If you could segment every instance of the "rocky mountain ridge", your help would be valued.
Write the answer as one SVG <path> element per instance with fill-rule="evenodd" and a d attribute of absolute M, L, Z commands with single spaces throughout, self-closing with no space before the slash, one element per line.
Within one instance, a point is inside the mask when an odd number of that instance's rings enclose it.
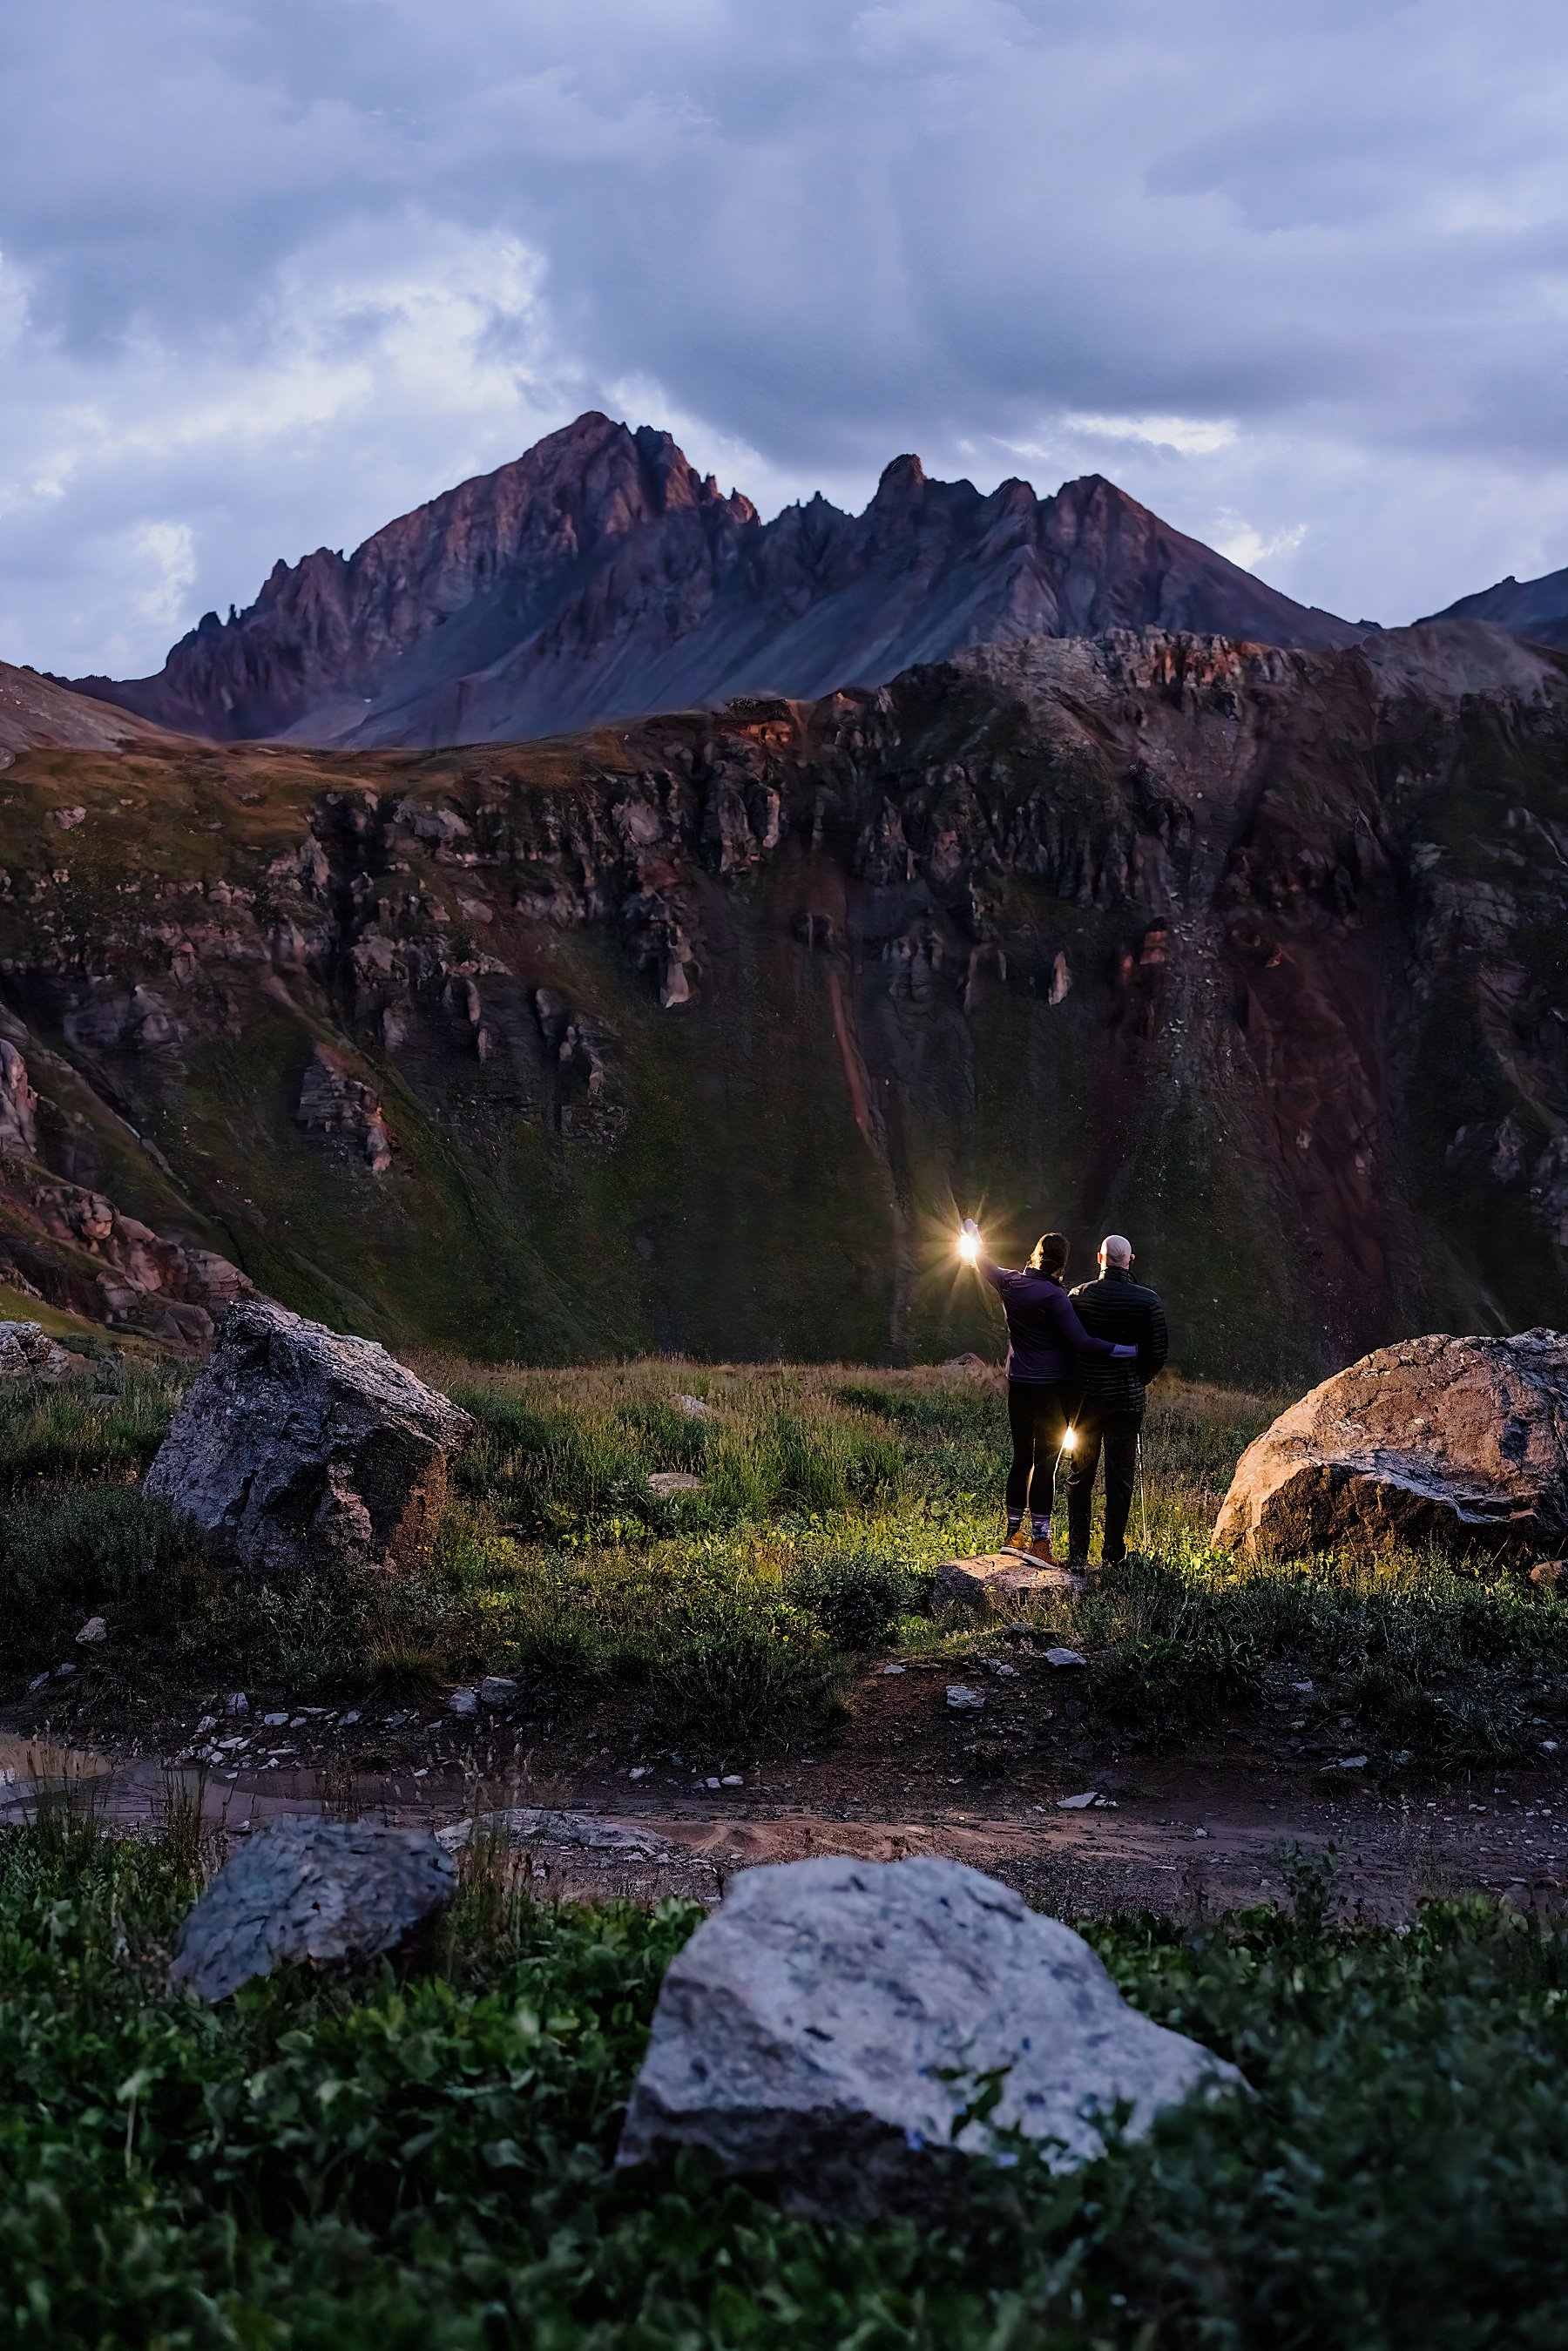
<path fill-rule="evenodd" d="M 852 517 L 819 496 L 763 523 L 748 499 L 698 475 L 668 434 L 588 413 L 494 474 L 469 481 L 385 527 L 349 557 L 322 549 L 292 567 L 277 564 L 254 604 L 225 622 L 209 612 L 152 679 L 77 681 L 80 687 L 169 726 L 221 740 L 280 737 L 325 746 L 425 746 L 523 739 L 764 690 L 810 700 L 842 685 L 876 685 L 912 664 L 946 659 L 972 643 L 1156 626 L 1307 646 L 1347 644 L 1364 631 L 1293 601 L 1166 524 L 1097 475 L 1070 483 L 1044 500 L 1016 478 L 984 496 L 967 482 L 932 482 L 913 455 L 890 464 L 866 512 Z"/>
<path fill-rule="evenodd" d="M 1491 623 L 1530 642 L 1568 648 L 1568 568 L 1521 582 L 1512 574 L 1488 589 L 1461 598 L 1432 618 L 1436 621 L 1471 620 Z"/>
<path fill-rule="evenodd" d="M 33 670 L 0 662 L 0 769 L 9 767 L 19 753 L 35 748 L 53 747 L 112 753 L 129 743 L 168 741 L 167 731 L 123 707 L 97 701 Z"/>
<path fill-rule="evenodd" d="M 175 1305 L 208 1316 L 245 1280 L 342 1329 L 465 1351 L 559 1360 L 650 1348 L 728 1357 L 907 1360 L 997 1345 L 992 1301 L 954 1265 L 955 1217 L 974 1208 L 1003 1256 L 1058 1224 L 1087 1252 L 1100 1229 L 1127 1229 L 1170 1306 L 1178 1363 L 1222 1375 L 1296 1382 L 1409 1329 L 1503 1329 L 1568 1319 L 1568 674 L 1498 631 L 1453 623 L 1311 653 L 1157 631 L 993 645 L 815 704 L 759 697 L 550 743 L 423 754 L 157 743 L 107 756 L 39 748 L 7 772 L 0 946 L 9 1123 L 0 1134 L 0 1258 L 37 1294 L 123 1328 L 156 1330 Z"/>

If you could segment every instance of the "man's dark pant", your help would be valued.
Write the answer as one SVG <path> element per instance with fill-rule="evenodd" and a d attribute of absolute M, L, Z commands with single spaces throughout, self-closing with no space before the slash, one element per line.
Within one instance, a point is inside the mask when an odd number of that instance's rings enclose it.
<path fill-rule="evenodd" d="M 1087 1401 L 1077 1413 L 1077 1446 L 1070 1457 L 1067 1493 L 1070 1557 L 1075 1560 L 1088 1559 L 1092 1498 L 1096 1473 L 1103 1451 L 1105 1496 L 1102 1562 L 1112 1564 L 1124 1556 L 1126 1530 L 1136 1473 L 1138 1439 L 1143 1412 L 1098 1407 Z"/>

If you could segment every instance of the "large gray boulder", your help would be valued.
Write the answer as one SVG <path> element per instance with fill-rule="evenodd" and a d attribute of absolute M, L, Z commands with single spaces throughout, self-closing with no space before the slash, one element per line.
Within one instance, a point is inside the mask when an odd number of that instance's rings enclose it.
<path fill-rule="evenodd" d="M 287 1962 L 330 1963 L 389 1951 L 434 1920 L 455 1896 L 458 1865 L 428 1831 L 287 1815 L 258 1831 L 227 1860 L 205 1889 L 183 1923 L 170 1970 L 172 1980 L 210 2002 L 225 1998 L 244 1983 Z"/>
<path fill-rule="evenodd" d="M 470 1429 L 469 1417 L 371 1342 L 337 1334 L 267 1301 L 249 1298 L 230 1308 L 208 1363 L 192 1385 L 147 1476 L 145 1489 L 198 1530 L 213 1552 L 251 1580 L 275 1579 L 325 1567 L 380 1567 L 395 1563 L 416 1549 L 444 1491 L 446 1459 Z"/>
<path fill-rule="evenodd" d="M 1236 2070 L 1194 2042 L 1154 2024 L 1125 2003 L 1091 1948 L 1066 1926 L 1033 1912 L 1007 1886 L 957 1862 L 925 1856 L 886 1865 L 826 1858 L 744 1871 L 672 1965 L 661 1991 L 646 2058 L 632 2090 L 617 2161 L 635 2164 L 663 2146 L 702 2145 L 730 2172 L 771 2179 L 789 2209 L 833 2217 L 936 2208 L 949 2199 L 966 2158 L 992 2151 L 998 2129 L 1036 2141 L 1054 2168 L 1071 2168 L 1103 2151 L 1103 2121 L 1124 2101 L 1131 2133 L 1145 2132 L 1160 2109 L 1197 2088 L 1211 2092 L 1240 2081 Z M 1001 2097 L 988 2120 L 959 2121 L 992 2079 Z"/>
<path fill-rule="evenodd" d="M 1395 1540 L 1517 1559 L 1560 1552 L 1568 1530 L 1568 1333 L 1538 1328 L 1514 1337 L 1424 1335 L 1376 1351 L 1322 1384 L 1275 1421 L 1243 1454 L 1216 1524 L 1215 1541 L 1223 1548 L 1286 1557 L 1335 1549 L 1368 1550 Z"/>

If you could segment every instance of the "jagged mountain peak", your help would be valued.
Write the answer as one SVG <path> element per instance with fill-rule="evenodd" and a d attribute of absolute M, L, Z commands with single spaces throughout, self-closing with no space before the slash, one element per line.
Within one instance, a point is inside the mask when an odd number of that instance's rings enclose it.
<path fill-rule="evenodd" d="M 764 523 L 749 498 L 697 472 L 669 432 L 588 411 L 493 473 L 469 478 L 382 528 L 348 556 L 324 549 L 272 571 L 254 603 L 225 622 L 208 614 L 152 679 L 78 681 L 80 687 L 169 726 L 224 739 L 278 736 L 318 744 L 423 746 L 531 737 L 765 689 L 809 699 L 844 684 L 877 685 L 912 664 L 941 659 L 990 637 L 1090 635 L 1118 626 L 1192 629 L 1288 644 L 1341 645 L 1360 632 L 1334 616 L 1301 607 L 1169 526 L 1099 474 L 1081 477 L 1044 498 L 1016 478 L 984 495 L 970 481 L 935 481 L 912 452 L 894 457 L 858 517 L 817 496 Z"/>

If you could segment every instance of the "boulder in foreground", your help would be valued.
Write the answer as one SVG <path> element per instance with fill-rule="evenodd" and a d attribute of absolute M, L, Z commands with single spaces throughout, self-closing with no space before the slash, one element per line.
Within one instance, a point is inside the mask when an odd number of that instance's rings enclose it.
<path fill-rule="evenodd" d="M 204 1890 L 183 1924 L 171 1969 L 171 1979 L 210 2002 L 223 1999 L 247 1981 L 287 1962 L 328 1963 L 389 1951 L 437 1917 L 456 1892 L 457 1865 L 427 1831 L 287 1815 L 259 1830 L 230 1857 Z"/>
<path fill-rule="evenodd" d="M 376 1343 L 335 1333 L 265 1300 L 249 1299 L 229 1309 L 210 1360 L 193 1383 L 148 1474 L 145 1488 L 198 1530 L 214 1553 L 256 1582 L 328 1567 L 379 1567 L 393 1563 L 415 1545 L 441 1496 L 447 1456 L 466 1437 L 469 1416 L 421 1382 Z"/>
<path fill-rule="evenodd" d="M 1290 1556 L 1333 1549 L 1369 1549 L 1394 1539 L 1517 1559 L 1561 1551 L 1568 1525 L 1568 1333 L 1538 1328 L 1513 1337 L 1425 1335 L 1376 1351 L 1320 1384 L 1273 1423 L 1243 1454 L 1216 1524 L 1215 1541 L 1225 1548 Z"/>
<path fill-rule="evenodd" d="M 617 2161 L 634 2164 L 662 2147 L 700 2144 L 729 2172 L 771 2179 L 789 2209 L 836 2218 L 939 2208 L 953 2193 L 964 2158 L 988 2154 L 997 2129 L 1036 2140 L 1055 2168 L 1069 2169 L 1103 2151 L 1102 2118 L 1124 2102 L 1134 2135 L 1145 2130 L 1159 2109 L 1201 2085 L 1217 2091 L 1241 2077 L 1201 2045 L 1153 2023 L 1125 2003 L 1091 1948 L 1066 1926 L 1030 1911 L 1014 1891 L 967 1865 L 923 1856 L 887 1865 L 824 1858 L 744 1871 L 670 1968 L 661 1991 L 647 2054 L 631 2097 Z M 988 2119 L 954 2127 L 992 2079 L 1001 2095 Z"/>

